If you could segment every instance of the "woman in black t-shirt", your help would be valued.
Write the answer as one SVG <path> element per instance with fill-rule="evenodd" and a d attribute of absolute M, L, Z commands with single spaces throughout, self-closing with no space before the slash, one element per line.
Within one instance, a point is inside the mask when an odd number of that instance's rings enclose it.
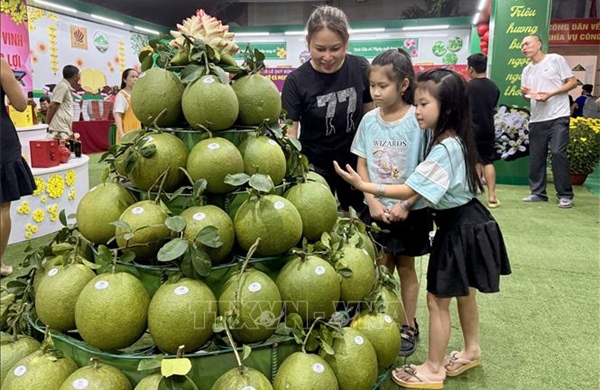
<path fill-rule="evenodd" d="M 340 9 L 329 6 L 320 6 L 313 11 L 307 23 L 307 43 L 311 59 L 289 74 L 285 82 L 282 94 L 282 104 L 293 124 L 292 128 L 287 131 L 289 136 L 298 137 L 302 145 L 302 151 L 314 167 L 316 172 L 322 175 L 338 198 L 341 207 L 346 213 L 351 205 L 359 213 L 365 208 L 363 194 L 349 185 L 336 174 L 333 167 L 334 160 L 356 166 L 356 156 L 349 152 L 351 144 L 363 114 L 373 108 L 372 99 L 370 95 L 367 71 L 369 64 L 365 58 L 348 54 L 349 28 L 347 17 Z"/>

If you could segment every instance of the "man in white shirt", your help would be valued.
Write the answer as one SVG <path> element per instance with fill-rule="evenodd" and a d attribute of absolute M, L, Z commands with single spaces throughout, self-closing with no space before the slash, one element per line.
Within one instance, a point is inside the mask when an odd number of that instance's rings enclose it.
<path fill-rule="evenodd" d="M 542 52 L 542 41 L 538 35 L 529 35 L 522 40 L 521 49 L 524 55 L 532 61 L 522 71 L 521 86 L 521 91 L 525 99 L 529 100 L 531 105 L 531 115 L 529 123 L 529 143 L 530 165 L 529 179 L 531 194 L 522 200 L 526 202 L 548 201 L 548 196 L 546 192 L 546 166 L 548 147 L 552 153 L 552 168 L 554 184 L 559 199 L 558 208 L 572 208 L 573 191 L 570 182 L 569 163 L 566 152 L 569 141 L 569 126 L 570 110 L 568 92 L 576 87 L 576 78 L 564 58 L 556 54 L 546 54 Z"/>
<path fill-rule="evenodd" d="M 77 88 L 80 80 L 80 73 L 78 68 L 72 65 L 68 65 L 63 68 L 63 78 L 56 86 L 53 92 L 51 102 L 48 108 L 46 121 L 49 125 L 49 130 L 64 132 L 69 134 L 72 133 L 73 111 L 73 90 Z"/>

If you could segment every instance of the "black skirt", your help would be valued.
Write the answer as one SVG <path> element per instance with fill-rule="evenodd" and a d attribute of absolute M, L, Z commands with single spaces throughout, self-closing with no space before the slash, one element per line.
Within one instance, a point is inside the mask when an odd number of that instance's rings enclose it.
<path fill-rule="evenodd" d="M 0 204 L 17 200 L 24 196 L 31 195 L 36 188 L 34 179 L 31 170 L 23 157 L 14 161 L 4 162 L 0 164 Z"/>
<path fill-rule="evenodd" d="M 485 293 L 499 292 L 500 275 L 509 275 L 511 271 L 508 257 L 502 234 L 497 223 L 491 214 L 476 198 L 468 203 L 459 207 L 443 210 L 432 210 L 432 215 L 437 227 L 428 266 L 427 277 L 427 290 L 438 298 L 445 298 L 469 295 L 469 286 Z"/>

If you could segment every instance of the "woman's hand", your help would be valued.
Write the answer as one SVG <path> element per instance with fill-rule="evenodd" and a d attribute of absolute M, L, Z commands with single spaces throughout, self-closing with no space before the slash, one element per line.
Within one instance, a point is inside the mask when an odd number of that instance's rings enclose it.
<path fill-rule="evenodd" d="M 357 172 L 347 163 L 345 167 L 347 171 L 346 171 L 340 167 L 336 160 L 333 162 L 335 170 L 343 179 L 354 187 L 358 190 L 363 191 L 362 187 L 363 181 Z"/>
<path fill-rule="evenodd" d="M 368 201 L 367 200 L 370 215 L 373 219 L 384 222 L 384 223 L 389 224 L 391 221 L 391 217 L 388 209 L 380 202 L 376 199 L 372 199 Z"/>
<path fill-rule="evenodd" d="M 401 206 L 401 202 L 396 202 L 392 207 L 390 211 L 390 217 L 391 221 L 395 222 L 404 221 L 408 216 L 409 212 L 410 211 Z"/>

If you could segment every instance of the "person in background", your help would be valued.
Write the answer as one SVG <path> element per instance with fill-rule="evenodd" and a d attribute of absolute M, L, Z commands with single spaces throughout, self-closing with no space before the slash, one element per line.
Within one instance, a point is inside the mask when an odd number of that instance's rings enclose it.
<path fill-rule="evenodd" d="M 332 161 L 336 160 L 356 166 L 357 157 L 350 152 L 351 144 L 363 114 L 373 108 L 372 99 L 369 92 L 369 81 L 367 75 L 369 63 L 365 58 L 348 54 L 349 26 L 347 17 L 342 10 L 331 6 L 319 6 L 311 14 L 307 23 L 307 43 L 311 58 L 287 76 L 282 93 L 282 106 L 287 112 L 287 117 L 293 121 L 293 125 L 287 132 L 288 136 L 298 138 L 302 145 L 302 152 L 314 167 L 316 172 L 323 176 L 338 199 L 342 210 L 347 214 L 350 207 L 359 212 L 364 209 L 364 198 L 362 192 L 350 187 L 333 170 Z"/>
<path fill-rule="evenodd" d="M 122 137 L 129 131 L 141 128 L 141 123 L 135 115 L 131 106 L 131 92 L 135 83 L 138 79 L 139 75 L 135 69 L 129 68 L 122 73 L 121 85 L 121 89 L 115 98 L 113 109 L 113 114 L 115 119 L 116 131 L 116 141 L 119 142 Z"/>
<path fill-rule="evenodd" d="M 498 158 L 495 149 L 495 127 L 494 120 L 495 110 L 499 99 L 500 93 L 497 86 L 493 81 L 486 77 L 487 63 L 487 56 L 481 53 L 477 53 L 467 57 L 467 66 L 468 64 L 467 74 L 472 78 L 468 83 L 468 91 L 471 109 L 473 132 L 477 148 L 479 159 L 477 166 L 478 173 L 483 179 L 487 188 L 487 204 L 489 208 L 495 208 L 500 206 L 500 201 L 497 199 L 495 191 L 496 183 L 496 174 L 494 166 L 494 161 Z"/>
<path fill-rule="evenodd" d="M 402 388 L 443 389 L 445 378 L 457 376 L 479 365 L 482 354 L 479 338 L 479 314 L 475 292 L 490 293 L 498 292 L 500 287 L 500 275 L 507 275 L 511 273 L 508 257 L 501 230 L 489 210 L 478 201 L 477 194 L 483 186 L 476 171 L 477 153 L 472 134 L 467 84 L 461 75 L 451 70 L 438 68 L 420 73 L 417 77 L 415 96 L 417 120 L 421 129 L 431 129 L 431 136 L 426 157 L 404 183 L 387 185 L 367 182 L 347 164 L 344 170 L 334 161 L 336 172 L 349 183 L 362 191 L 388 198 L 410 199 L 419 194 L 430 204 L 437 229 L 433 242 L 427 270 L 427 295 L 429 315 L 429 347 L 427 360 L 422 365 L 407 365 L 392 371 L 392 380 Z M 464 341 L 464 349 L 446 354 L 450 338 L 451 324 L 449 306 L 455 296 L 457 300 L 459 318 Z"/>
<path fill-rule="evenodd" d="M 569 130 L 570 112 L 568 96 L 568 92 L 576 87 L 577 81 L 570 67 L 562 56 L 555 54 L 545 54 L 542 50 L 542 41 L 538 35 L 529 35 L 522 39 L 521 48 L 526 58 L 530 59 L 530 63 L 523 69 L 521 80 L 521 92 L 525 99 L 529 100 L 531 105 L 531 115 L 529 123 L 529 141 L 530 169 L 529 176 L 530 194 L 521 200 L 528 202 L 548 201 L 546 190 L 546 167 L 549 148 L 552 154 L 552 168 L 554 185 L 559 199 L 557 204 L 559 208 L 572 208 L 573 191 L 570 181 L 569 161 L 567 155 L 567 148 L 569 141 Z"/>
<path fill-rule="evenodd" d="M 410 56 L 403 49 L 391 49 L 380 54 L 373 60 L 369 72 L 370 92 L 376 106 L 374 110 L 367 112 L 361 121 L 350 150 L 358 156 L 357 171 L 363 180 L 377 183 L 394 184 L 403 184 L 422 159 L 426 141 L 424 132 L 420 130 L 416 120 L 413 96 L 415 76 Z M 401 348 L 399 352 L 400 356 L 409 356 L 415 351 L 419 335 L 419 327 L 415 318 L 419 289 L 419 285 L 415 267 L 415 257 L 430 253 L 429 233 L 433 228 L 431 217 L 423 200 L 417 196 L 403 202 L 388 198 L 378 198 L 369 193 L 364 193 L 365 199 L 369 210 L 361 216 L 368 227 L 374 222 L 387 232 L 373 233 L 375 240 L 384 247 L 384 254 L 381 263 L 387 267 L 392 274 L 397 269 L 400 281 L 400 290 L 405 316 L 404 322 L 401 327 Z"/>
<path fill-rule="evenodd" d="M 27 97 L 20 84 L 16 79 L 9 65 L 4 59 L 0 59 L 0 99 L 2 106 L 0 110 L 0 276 L 9 276 L 13 271 L 12 267 L 3 263 L 3 255 L 8 244 L 11 228 L 11 219 L 10 212 L 11 202 L 19 199 L 23 196 L 31 195 L 35 189 L 35 182 L 31 170 L 22 155 L 21 145 L 14 125 L 7 111 L 5 100 L 5 95 L 16 110 L 23 112 L 28 106 Z"/>
<path fill-rule="evenodd" d="M 583 116 L 583 108 L 587 99 L 589 98 L 593 98 L 592 92 L 593 90 L 593 85 L 589 84 L 586 84 L 581 87 L 581 95 L 575 99 L 576 108 L 573 116 L 575 117 L 579 117 Z"/>
<path fill-rule="evenodd" d="M 48 109 L 47 115 L 47 119 L 49 126 L 48 130 L 52 132 L 60 132 L 68 134 L 72 134 L 73 110 L 73 91 L 79 87 L 80 75 L 79 69 L 73 65 L 67 65 L 62 69 L 63 78 L 56 86 L 53 92 L 51 102 Z"/>
<path fill-rule="evenodd" d="M 37 113 L 38 117 L 38 121 L 41 123 L 47 124 L 47 114 L 50 103 L 50 97 L 46 95 L 45 95 L 41 97 L 40 96 L 39 103 L 40 107 Z"/>
<path fill-rule="evenodd" d="M 575 117 L 575 113 L 577 108 L 577 105 L 571 95 L 569 93 L 568 97 L 569 99 L 570 113 L 570 117 Z"/>

